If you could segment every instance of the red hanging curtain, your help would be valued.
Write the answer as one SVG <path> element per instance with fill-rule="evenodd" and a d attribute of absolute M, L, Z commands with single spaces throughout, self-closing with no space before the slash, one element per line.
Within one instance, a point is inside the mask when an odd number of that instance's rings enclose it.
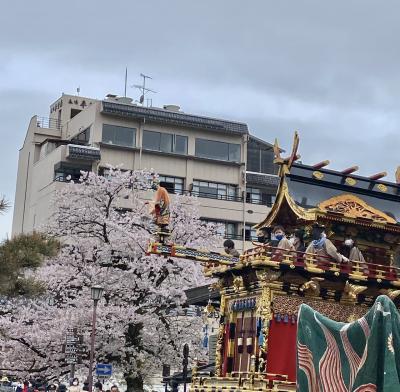
<path fill-rule="evenodd" d="M 297 323 L 292 324 L 290 317 L 288 322 L 281 321 L 277 322 L 274 318 L 270 325 L 268 340 L 267 365 L 267 372 L 277 374 L 287 374 L 289 381 L 296 381 L 296 345 Z"/>

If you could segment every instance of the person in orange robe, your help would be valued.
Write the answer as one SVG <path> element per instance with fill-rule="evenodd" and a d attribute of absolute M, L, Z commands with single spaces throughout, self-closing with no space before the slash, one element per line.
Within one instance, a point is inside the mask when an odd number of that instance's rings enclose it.
<path fill-rule="evenodd" d="M 152 212 L 155 218 L 155 223 L 160 227 L 161 231 L 166 231 L 170 221 L 170 198 L 168 192 L 164 187 L 160 186 L 159 182 L 154 181 L 152 187 L 156 191 L 153 202 L 154 202 L 154 208 Z"/>

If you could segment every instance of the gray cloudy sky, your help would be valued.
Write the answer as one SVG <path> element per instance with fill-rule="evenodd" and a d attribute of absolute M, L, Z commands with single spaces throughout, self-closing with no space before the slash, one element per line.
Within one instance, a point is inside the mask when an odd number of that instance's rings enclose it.
<path fill-rule="evenodd" d="M 109 0 L 29 1 L 16 0 L 4 2 L 0 16 L 0 149 L 1 191 L 13 202 L 14 197 L 18 152 L 23 140 L 30 117 L 35 114 L 47 116 L 49 104 L 63 93 L 74 93 L 78 85 L 82 95 L 101 99 L 108 93 L 122 94 L 125 65 L 129 67 L 129 84 L 138 83 L 140 71 L 153 76 L 151 87 L 158 91 L 153 100 L 153 104 L 179 103 L 186 112 L 224 117 L 247 122 L 255 135 L 271 141 L 277 136 L 284 148 L 289 149 L 293 130 L 300 130 L 302 160 L 308 164 L 330 158 L 332 168 L 340 169 L 353 164 L 360 164 L 362 175 L 385 170 L 392 175 L 400 160 L 398 155 L 400 116 L 398 109 L 400 97 L 400 5 L 399 1 L 339 0 L 335 1 L 307 0 L 196 0 Z M 0 217 L 0 239 L 11 230 L 12 212 Z M 130 95 L 137 98 L 137 91 L 130 89 Z"/>

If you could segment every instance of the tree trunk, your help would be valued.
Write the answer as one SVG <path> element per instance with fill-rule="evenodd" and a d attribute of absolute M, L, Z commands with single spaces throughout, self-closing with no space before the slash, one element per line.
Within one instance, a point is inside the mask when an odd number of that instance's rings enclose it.
<path fill-rule="evenodd" d="M 127 386 L 127 392 L 144 392 L 144 390 L 143 379 L 139 377 L 135 377 L 127 376 L 125 379 Z"/>

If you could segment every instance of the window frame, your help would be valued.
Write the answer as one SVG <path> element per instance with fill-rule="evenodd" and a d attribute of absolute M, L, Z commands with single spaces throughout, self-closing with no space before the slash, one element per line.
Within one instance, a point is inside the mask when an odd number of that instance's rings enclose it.
<path fill-rule="evenodd" d="M 188 155 L 188 136 L 184 135 L 177 134 L 157 131 L 146 129 L 144 129 L 142 135 L 142 149 L 149 151 L 155 151 L 165 153 L 172 153 L 180 155 Z M 159 141 L 158 144 L 158 148 L 154 148 L 146 147 L 144 145 L 145 136 L 145 132 L 147 133 L 158 134 Z M 161 145 L 162 135 L 169 136 L 171 136 L 172 140 L 171 145 L 171 151 L 166 151 L 161 149 Z M 176 149 L 176 143 L 177 137 L 185 138 L 186 142 L 185 148 L 187 150 L 184 152 L 177 152 Z"/>
<path fill-rule="evenodd" d="M 241 149 L 241 144 L 239 143 L 231 143 L 217 140 L 201 138 L 195 138 L 195 156 L 199 158 L 211 159 L 214 160 L 226 162 L 232 162 L 240 164 L 242 156 Z M 222 158 L 218 158 L 207 156 L 206 154 L 202 154 L 198 152 L 198 141 L 205 142 L 215 143 L 219 143 L 221 145 L 226 145 L 227 147 L 227 159 Z M 238 160 L 236 160 L 230 159 L 230 152 L 231 146 L 234 146 L 239 148 L 239 156 Z"/>
<path fill-rule="evenodd" d="M 136 146 L 136 142 L 137 128 L 133 127 L 122 126 L 120 125 L 103 123 L 102 126 L 102 137 L 101 142 L 104 144 L 114 146 L 131 148 L 135 148 Z M 119 128 L 123 128 L 132 131 L 133 140 L 132 141 L 132 145 L 117 143 L 115 142 L 116 138 L 116 133 L 114 130 L 114 141 L 111 143 L 105 140 L 104 135 L 104 128 L 108 126 L 109 127 Z"/>
<path fill-rule="evenodd" d="M 168 181 L 168 179 L 172 179 L 174 180 L 173 185 L 174 183 L 174 191 L 172 192 L 170 192 L 168 188 L 164 186 L 167 189 L 168 193 L 175 194 L 180 194 L 180 195 L 184 194 L 184 183 L 185 179 L 182 177 L 173 176 L 167 175 L 159 175 L 158 178 L 160 182 L 160 185 L 163 186 L 163 183 L 173 183 L 170 181 Z M 177 190 L 176 187 L 177 184 L 182 185 L 182 189 L 181 190 Z M 181 180 L 181 182 L 177 182 L 176 180 Z"/>
<path fill-rule="evenodd" d="M 211 181 L 206 181 L 197 179 L 193 179 L 192 187 L 191 192 L 199 197 L 212 198 L 219 200 L 236 201 L 240 201 L 243 199 L 238 195 L 239 189 L 238 185 L 222 183 Z M 205 192 L 201 191 L 201 187 L 211 189 L 216 191 L 214 192 Z M 233 190 L 234 195 L 230 194 Z M 212 184 L 212 186 L 209 185 Z"/>

